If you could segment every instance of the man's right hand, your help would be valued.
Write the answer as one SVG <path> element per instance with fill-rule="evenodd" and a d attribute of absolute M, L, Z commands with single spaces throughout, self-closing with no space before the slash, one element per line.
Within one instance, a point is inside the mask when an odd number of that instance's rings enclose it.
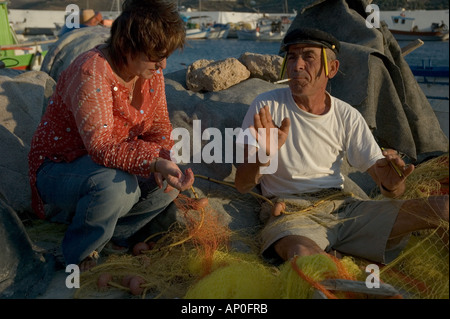
<path fill-rule="evenodd" d="M 289 132 L 290 126 L 290 118 L 284 118 L 282 122 L 280 127 L 276 126 L 273 120 L 268 106 L 266 106 L 254 115 L 254 125 L 249 127 L 251 131 L 258 143 L 260 147 L 264 149 L 267 156 L 270 156 L 273 151 L 277 151 L 283 146 L 286 141 Z M 277 146 L 278 146 L 276 150 L 270 147 L 276 138 L 278 143 Z M 276 129 L 275 136 L 271 134 L 274 131 L 269 129 Z M 260 129 L 265 130 L 265 136 L 262 134 Z"/>

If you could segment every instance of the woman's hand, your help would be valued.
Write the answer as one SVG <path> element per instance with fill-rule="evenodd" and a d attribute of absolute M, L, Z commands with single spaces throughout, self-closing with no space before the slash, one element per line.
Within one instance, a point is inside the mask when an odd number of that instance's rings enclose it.
<path fill-rule="evenodd" d="M 163 187 L 163 180 L 165 179 L 168 184 L 164 192 L 168 192 L 175 188 L 181 191 L 186 190 L 192 186 L 194 182 L 194 175 L 191 169 L 189 168 L 185 170 L 184 174 L 180 169 L 177 164 L 171 161 L 159 157 L 155 164 L 155 170 L 154 174 L 157 185 L 161 188 Z"/>

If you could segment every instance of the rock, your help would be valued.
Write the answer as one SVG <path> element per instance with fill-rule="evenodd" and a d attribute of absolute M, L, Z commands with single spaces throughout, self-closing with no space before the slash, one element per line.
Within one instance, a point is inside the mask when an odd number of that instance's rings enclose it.
<path fill-rule="evenodd" d="M 258 78 L 262 79 L 266 81 L 274 82 L 278 80 L 281 70 L 283 62 L 283 57 L 276 55 L 265 55 L 253 53 L 246 52 L 240 56 L 239 61 L 246 66 L 246 67 L 250 72 L 252 78 Z"/>
<path fill-rule="evenodd" d="M 224 90 L 241 82 L 249 78 L 250 74 L 249 70 L 236 58 L 229 58 L 227 59 L 215 62 L 206 60 L 198 60 L 189 66 L 186 76 L 186 82 L 188 89 L 197 92 L 203 91 L 214 92 Z"/>

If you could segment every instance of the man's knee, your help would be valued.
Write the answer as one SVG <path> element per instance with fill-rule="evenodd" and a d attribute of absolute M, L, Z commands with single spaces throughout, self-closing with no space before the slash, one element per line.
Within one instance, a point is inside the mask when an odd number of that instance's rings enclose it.
<path fill-rule="evenodd" d="M 314 241 L 306 237 L 294 235 L 290 235 L 280 239 L 274 244 L 274 248 L 278 255 L 284 260 L 289 260 L 295 256 L 306 256 L 321 253 L 323 254 L 324 252 Z"/>

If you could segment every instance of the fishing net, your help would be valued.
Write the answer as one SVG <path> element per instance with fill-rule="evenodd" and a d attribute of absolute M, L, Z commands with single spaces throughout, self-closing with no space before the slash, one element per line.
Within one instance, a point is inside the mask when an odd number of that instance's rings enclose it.
<path fill-rule="evenodd" d="M 176 223 L 165 233 L 155 234 L 145 240 L 145 242 L 151 243 L 151 249 L 143 251 L 136 256 L 130 255 L 112 255 L 105 262 L 82 274 L 81 278 L 82 286 L 76 293 L 77 298 L 89 296 L 89 292 L 98 288 L 103 289 L 102 281 L 107 281 L 107 285 L 144 297 L 149 294 L 152 298 L 180 298 L 196 278 L 200 278 L 211 272 L 213 268 L 221 264 L 220 258 L 214 258 L 216 251 L 226 250 L 230 232 L 228 228 L 218 221 L 218 215 L 205 203 L 181 194 L 174 200 L 180 211 L 184 212 L 183 227 L 180 222 Z M 130 286 L 132 278 L 141 280 L 140 289 L 134 289 Z M 161 236 L 157 241 L 153 242 L 153 238 Z"/>
<path fill-rule="evenodd" d="M 449 293 L 449 225 L 448 221 L 441 220 L 437 228 L 432 230 L 426 230 L 413 233 L 406 247 L 397 259 L 381 269 L 380 275 L 381 279 L 397 288 L 405 298 L 414 299 L 449 299 Z M 401 199 L 412 199 L 416 198 L 426 200 L 433 195 L 449 194 L 449 156 L 448 154 L 429 160 L 417 166 L 413 173 L 406 179 L 407 189 Z"/>
<path fill-rule="evenodd" d="M 339 259 L 329 254 L 320 254 L 295 258 L 278 266 L 267 263 L 259 257 L 257 237 L 230 230 L 221 220 L 209 203 L 199 200 L 193 187 L 194 198 L 182 194 L 174 201 L 184 214 L 185 224 L 175 224 L 156 241 L 152 236 L 145 242 L 155 241 L 152 248 L 137 255 L 112 255 L 107 261 L 81 274 L 81 288 L 76 291 L 75 298 L 90 298 L 105 290 L 117 289 L 130 292 L 130 296 L 145 298 L 214 298 L 223 299 L 246 298 L 263 298 L 267 299 L 286 298 L 306 299 L 315 297 L 317 292 L 321 292 L 322 298 L 337 299 L 373 298 L 367 291 L 356 291 L 331 288 L 323 283 L 328 279 L 363 283 L 367 277 L 366 266 L 372 262 L 348 256 Z M 413 233 L 406 247 L 397 259 L 385 266 L 380 265 L 380 283 L 392 286 L 396 293 L 376 298 L 434 299 L 449 298 L 449 273 L 448 222 L 442 222 L 437 229 Z M 448 194 L 448 154 L 425 162 L 417 167 L 407 180 L 408 191 L 403 195 L 404 199 L 426 199 L 431 195 Z M 232 249 L 230 243 L 235 240 L 245 241 L 250 249 L 245 252 Z M 326 199 L 315 202 L 314 207 L 326 204 Z M 230 186 L 234 185 L 207 178 L 212 182 L 217 182 Z M 270 200 L 253 193 L 270 205 Z M 311 208 L 303 208 L 301 213 L 308 213 Z"/>

